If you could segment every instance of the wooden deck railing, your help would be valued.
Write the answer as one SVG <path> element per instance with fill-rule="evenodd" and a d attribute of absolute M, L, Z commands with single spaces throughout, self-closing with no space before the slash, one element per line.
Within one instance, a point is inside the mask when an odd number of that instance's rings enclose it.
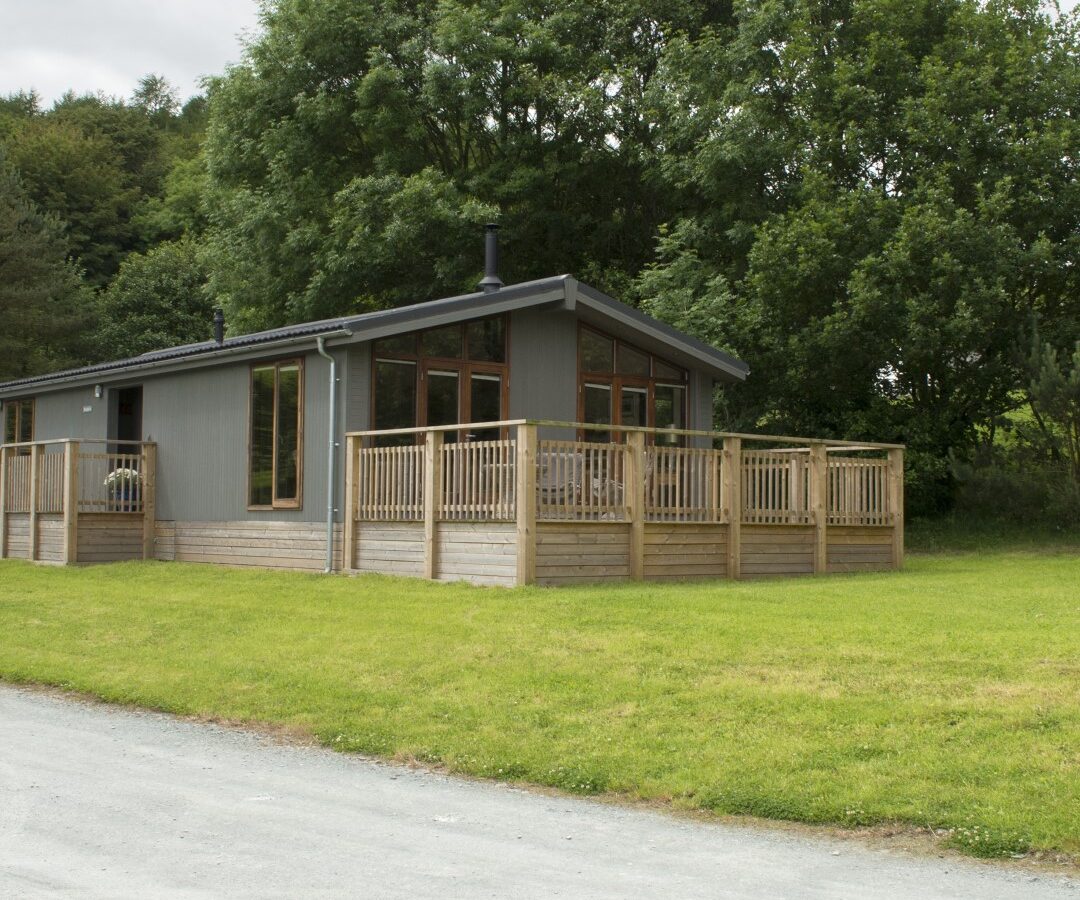
<path fill-rule="evenodd" d="M 10 522 L 14 516 L 26 516 L 30 560 L 38 559 L 41 516 L 60 516 L 63 520 L 62 562 L 76 562 L 79 514 L 99 513 L 139 515 L 143 517 L 144 556 L 152 556 L 156 467 L 156 445 L 151 442 L 136 442 L 119 445 L 93 440 L 54 440 L 0 445 L 0 559 L 7 555 Z M 109 452 L 122 447 L 126 452 Z"/>
<path fill-rule="evenodd" d="M 367 521 L 424 521 L 431 542 L 437 521 L 517 522 L 519 542 L 535 541 L 535 526 L 544 522 L 626 522 L 639 541 L 644 523 L 706 523 L 728 526 L 729 569 L 737 575 L 741 526 L 807 526 L 815 528 L 815 571 L 825 570 L 825 529 L 829 526 L 893 527 L 895 561 L 902 559 L 903 497 L 903 448 L 897 445 L 684 430 L 664 430 L 585 425 L 580 423 L 519 420 L 347 434 L 346 546 L 352 546 L 357 523 Z M 540 430 L 578 435 L 592 431 L 615 432 L 617 441 L 607 442 L 540 436 Z M 479 429 L 502 431 L 504 439 L 472 443 L 456 441 L 462 433 Z M 418 441 L 397 447 L 368 446 L 369 441 L 389 439 Z"/>

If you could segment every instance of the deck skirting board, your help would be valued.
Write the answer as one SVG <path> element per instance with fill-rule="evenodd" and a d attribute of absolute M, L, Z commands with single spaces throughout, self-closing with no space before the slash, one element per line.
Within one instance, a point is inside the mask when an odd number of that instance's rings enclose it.
<path fill-rule="evenodd" d="M 320 572 L 325 568 L 325 528 L 322 524 L 285 521 L 203 522 L 158 521 L 155 528 L 154 559 Z M 631 579 L 631 526 L 625 521 L 539 521 L 536 527 L 536 583 L 552 586 Z M 450 522 L 437 522 L 432 545 L 434 579 L 442 581 L 464 581 L 484 585 L 514 586 L 518 578 L 518 533 L 513 522 Z M 644 581 L 684 581 L 728 578 L 729 529 L 726 524 L 645 522 L 641 546 Z M 739 536 L 738 557 L 743 578 L 812 574 L 814 564 L 814 527 L 808 526 L 742 524 Z M 357 523 L 354 545 L 346 555 L 352 571 L 421 577 L 425 574 L 425 530 L 422 522 L 362 522 Z M 142 559 L 142 515 L 82 513 L 78 518 L 77 563 L 98 563 Z M 893 568 L 893 526 L 827 526 L 827 573 L 888 571 Z M 63 563 L 64 520 L 61 514 L 37 515 L 37 562 Z M 28 559 L 31 545 L 29 514 L 8 514 L 5 547 L 6 558 Z M 335 531 L 335 570 L 342 569 L 343 531 L 339 524 Z"/>
<path fill-rule="evenodd" d="M 894 569 L 893 552 L 893 527 L 853 526 L 829 526 L 827 533 L 827 571 L 831 573 L 884 571 Z"/>
<path fill-rule="evenodd" d="M 155 528 L 155 559 L 161 560 L 322 572 L 326 563 L 326 530 L 324 524 L 286 521 L 236 522 L 159 521 Z M 335 527 L 335 569 L 341 568 L 341 525 Z"/>

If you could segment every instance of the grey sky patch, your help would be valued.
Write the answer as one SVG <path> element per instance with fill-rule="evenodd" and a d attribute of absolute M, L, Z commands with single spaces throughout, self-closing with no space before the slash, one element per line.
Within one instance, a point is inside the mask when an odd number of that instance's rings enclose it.
<path fill-rule="evenodd" d="M 178 91 L 183 99 L 200 92 L 199 80 L 204 76 L 222 73 L 229 63 L 240 61 L 242 50 L 241 35 L 253 33 L 258 27 L 258 0 L 43 0 L 0 0 L 0 95 L 36 88 L 46 106 L 70 89 L 80 93 L 101 91 L 110 96 L 129 97 L 139 78 L 148 73 L 162 74 Z"/>

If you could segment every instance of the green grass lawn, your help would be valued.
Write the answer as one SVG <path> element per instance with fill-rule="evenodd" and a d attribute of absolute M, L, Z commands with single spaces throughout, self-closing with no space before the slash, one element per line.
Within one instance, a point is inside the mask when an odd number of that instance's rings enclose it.
<path fill-rule="evenodd" d="M 912 557 L 903 573 L 731 583 L 500 590 L 377 577 L 331 578 L 175 564 L 131 563 L 71 570 L 0 561 L 0 679 L 44 683 L 178 713 L 274 724 L 310 733 L 330 747 L 429 762 L 472 775 L 538 783 L 583 793 L 610 792 L 717 812 L 846 825 L 894 822 L 953 829 L 951 841 L 968 852 L 991 856 L 1037 848 L 1080 852 L 1080 554 L 1003 552 Z"/>

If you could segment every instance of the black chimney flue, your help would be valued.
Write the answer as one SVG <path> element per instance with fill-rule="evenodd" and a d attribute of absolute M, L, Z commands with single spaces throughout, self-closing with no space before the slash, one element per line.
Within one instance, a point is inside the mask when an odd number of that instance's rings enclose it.
<path fill-rule="evenodd" d="M 214 339 L 217 344 L 223 344 L 225 327 L 224 314 L 222 308 L 218 307 L 213 310 L 213 325 Z"/>
<path fill-rule="evenodd" d="M 490 222 L 486 225 L 485 244 L 485 272 L 484 277 L 479 283 L 478 287 L 485 293 L 490 293 L 498 290 L 504 285 L 498 274 L 498 225 Z"/>

